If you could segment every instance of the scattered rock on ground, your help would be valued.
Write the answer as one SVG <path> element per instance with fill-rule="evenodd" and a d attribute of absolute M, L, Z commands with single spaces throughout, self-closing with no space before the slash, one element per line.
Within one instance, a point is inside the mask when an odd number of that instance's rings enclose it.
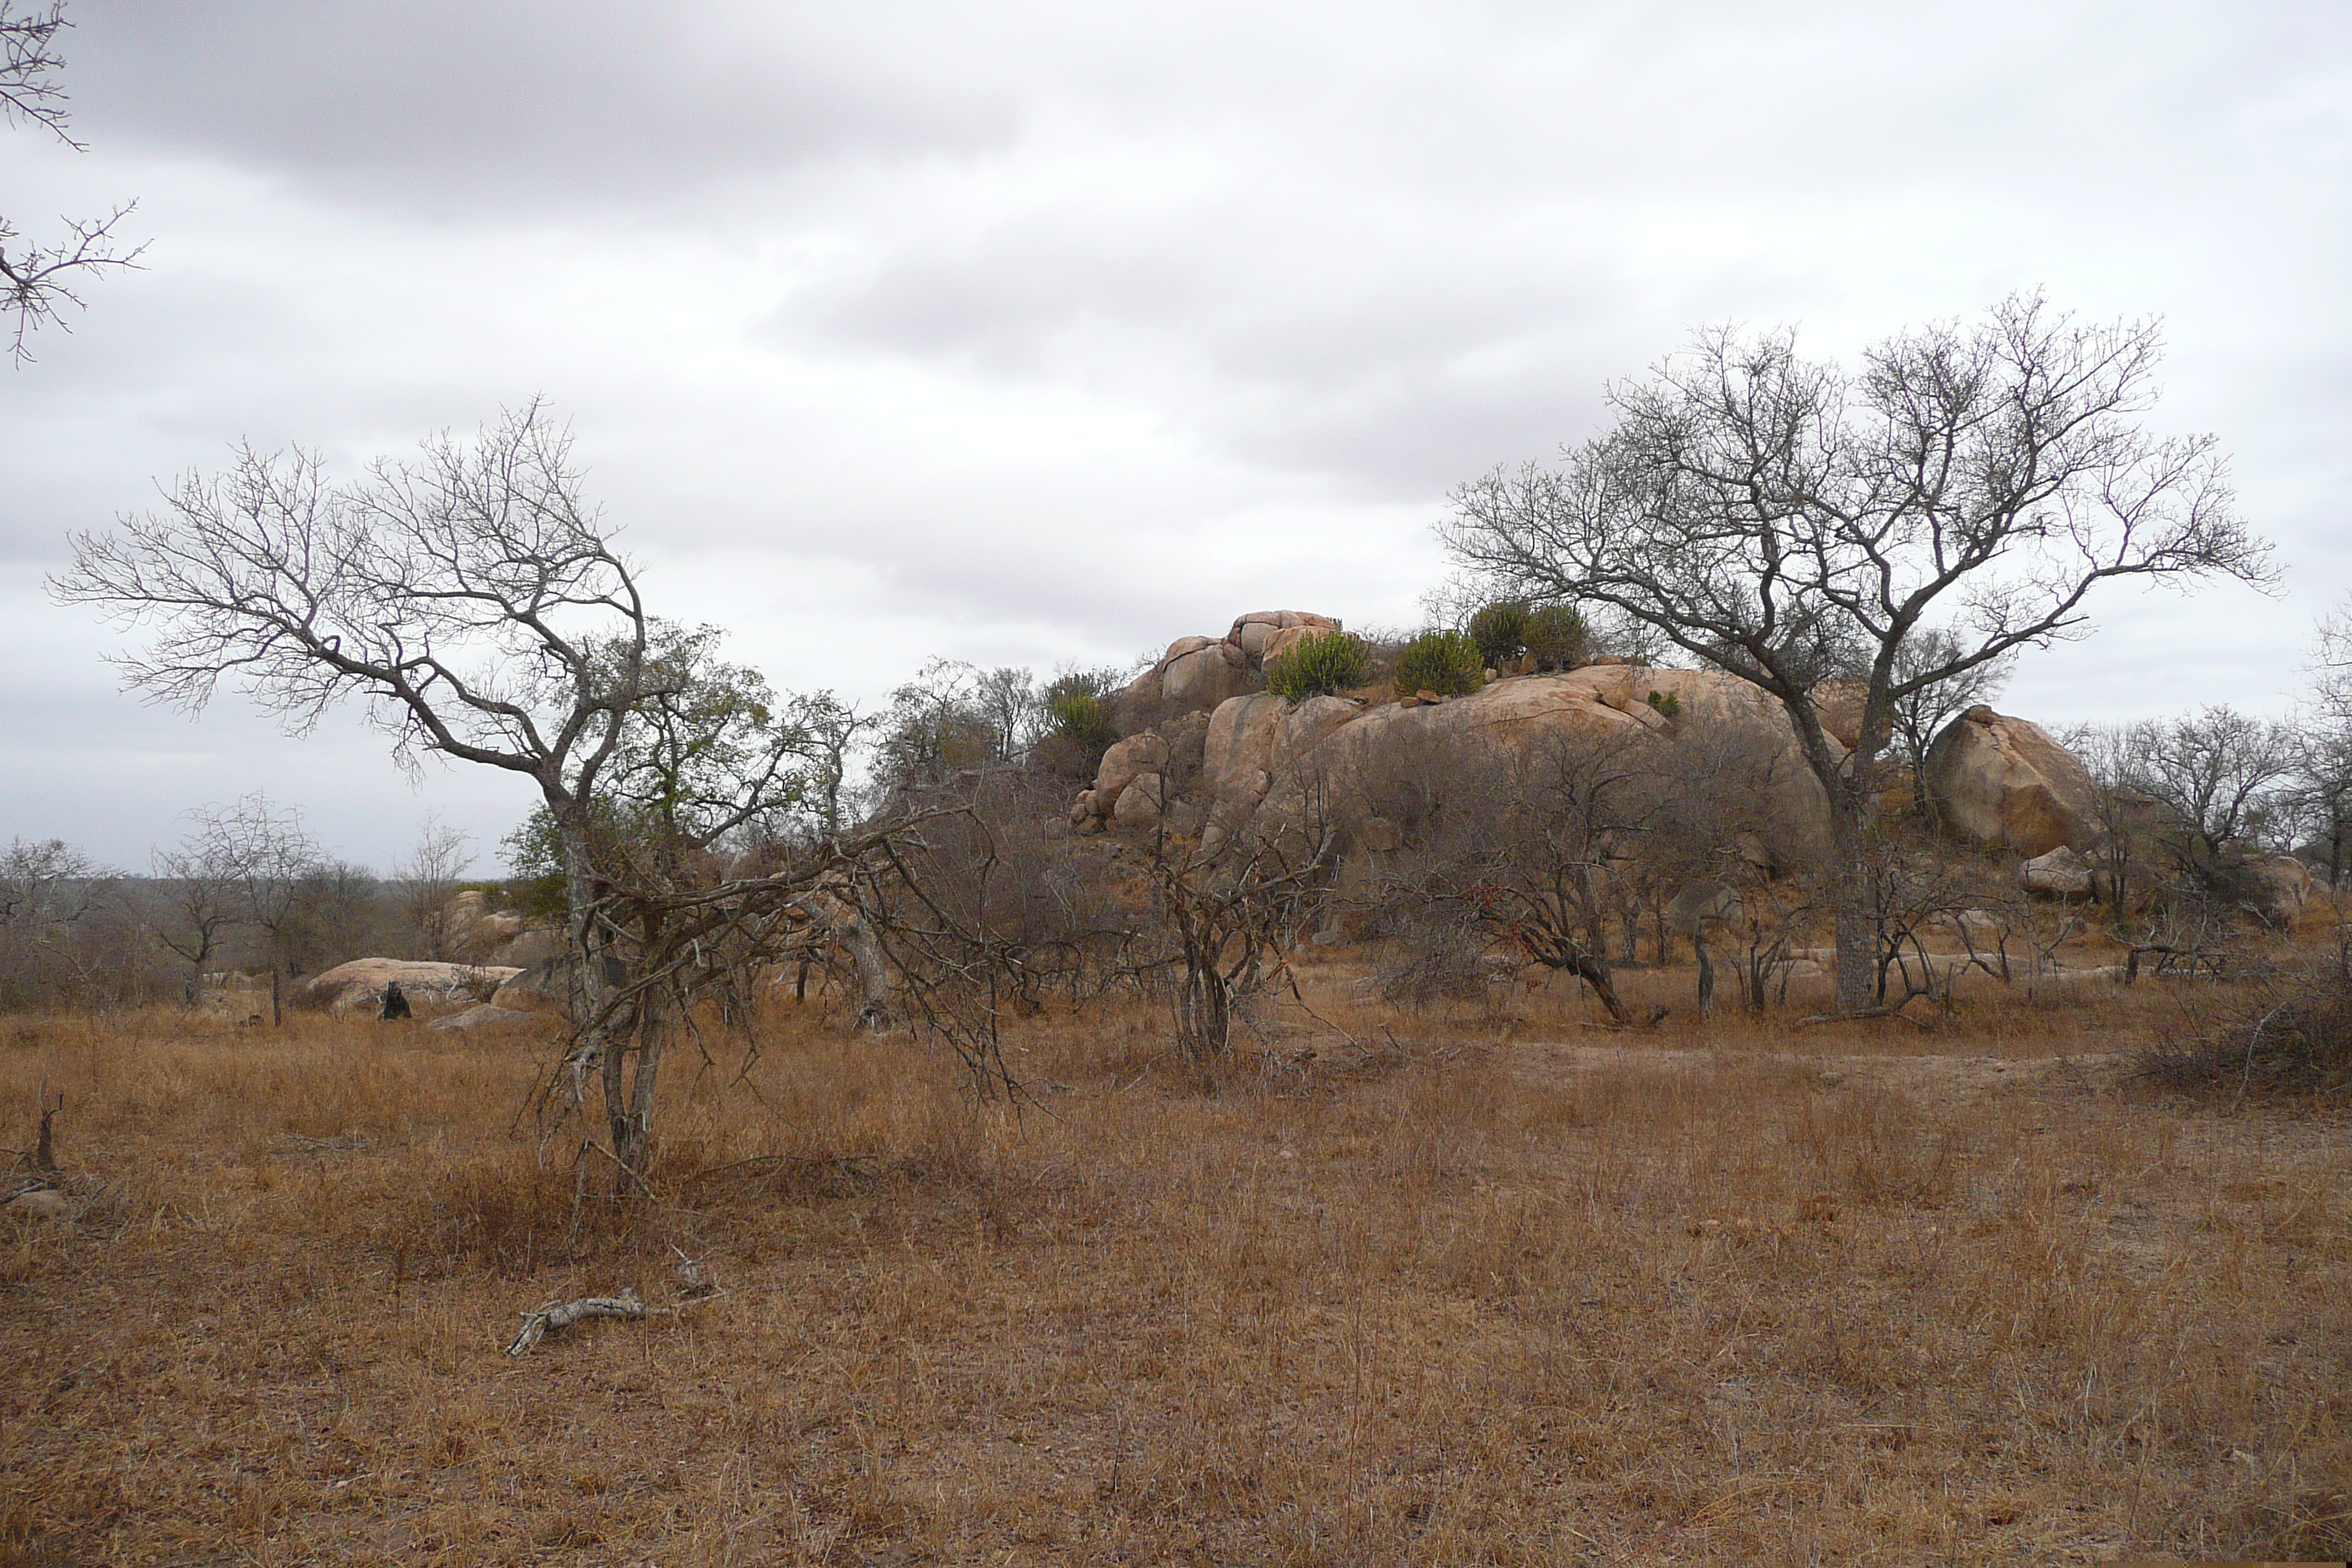
<path fill-rule="evenodd" d="M 7 1211 L 62 1223 L 70 1223 L 76 1216 L 79 1206 L 65 1194 L 53 1188 L 40 1187 L 19 1192 L 3 1205 Z"/>
<path fill-rule="evenodd" d="M 2023 861 L 2018 868 L 2019 884 L 2028 891 L 2048 896 L 2070 899 L 2089 898 L 2095 890 L 2095 878 L 2092 866 L 2069 847 L 2062 845 L 2046 853 Z"/>

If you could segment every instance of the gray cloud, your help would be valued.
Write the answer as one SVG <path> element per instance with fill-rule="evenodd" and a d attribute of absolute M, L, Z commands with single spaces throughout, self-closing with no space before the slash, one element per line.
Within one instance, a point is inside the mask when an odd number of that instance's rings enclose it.
<path fill-rule="evenodd" d="M 821 13 L 779 26 L 771 8 L 471 0 L 362 0 L 325 8 L 291 0 L 233 0 L 233 4 L 93 5 L 77 12 L 77 89 L 87 120 L 153 147 L 204 153 L 292 180 L 328 200 L 398 205 L 420 217 L 463 221 L 538 216 L 557 208 L 657 208 L 749 172 L 771 175 L 832 160 L 963 152 L 1003 142 L 1017 123 L 1018 103 L 1004 89 L 929 80 L 891 68 L 904 54 L 824 25 Z"/>
<path fill-rule="evenodd" d="M 2217 430 L 2234 451 L 2248 510 L 2297 568 L 2284 601 L 2115 599 L 2101 637 L 2028 662 L 2015 701 L 2056 719 L 2284 699 L 2312 613 L 2352 582 L 2338 498 L 2352 488 L 2352 16 L 2335 5 L 2002 4 L 1940 10 L 1863 4 L 1211 4 L 1147 14 L 1064 0 L 819 8 L 694 4 L 652 12 L 527 0 L 331 6 L 78 0 L 69 74 L 89 158 L 0 133 L 0 211 L 80 212 L 141 195 L 152 269 L 92 290 L 92 312 L 0 388 L 0 584 L 18 625 L 0 690 L 0 779 L 26 821 L 134 859 L 191 805 L 260 784 L 351 823 L 350 852 L 385 859 L 425 805 L 449 799 L 490 837 L 529 803 L 455 774 L 412 792 L 355 726 L 296 743 L 224 710 L 193 728 L 110 694 L 89 626 L 37 600 L 65 531 L 153 504 L 152 479 L 220 462 L 232 440 L 319 445 L 347 466 L 540 392 L 578 420 L 581 453 L 667 612 L 720 622 L 782 682 L 878 698 L 930 652 L 1021 664 L 1115 658 L 1276 604 L 1402 623 L 1444 566 L 1427 530 L 1452 483 L 1591 432 L 1604 380 L 1638 372 L 1701 321 L 1796 321 L 1822 353 L 2038 283 L 2090 316 L 2167 313 L 2175 347 L 2162 426 Z"/>

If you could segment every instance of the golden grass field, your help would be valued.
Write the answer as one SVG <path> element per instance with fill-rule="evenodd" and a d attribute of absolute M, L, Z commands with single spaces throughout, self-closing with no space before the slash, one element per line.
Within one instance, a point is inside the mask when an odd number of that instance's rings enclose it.
<path fill-rule="evenodd" d="M 1135 1007 L 1037 1020 L 1013 1040 L 1044 1110 L 967 1105 L 949 1064 L 905 1040 L 862 1041 L 789 1007 L 765 1022 L 753 1070 L 671 1068 L 655 1202 L 615 1214 L 600 1170 L 575 1210 L 577 1131 L 542 1143 L 520 1109 L 550 1044 L 302 1016 L 278 1033 L 178 1014 L 0 1022 L 0 1142 L 29 1144 L 40 1086 L 65 1093 L 58 1151 L 79 1224 L 0 1213 L 0 1564 L 1509 1563 L 1942 1563 L 2344 1558 L 2352 1537 L 2352 1122 L 2314 1109 L 2168 1100 L 2126 1084 L 2119 1058 L 2192 1001 L 2153 982 L 2032 1005 L 1988 987 L 1937 1030 L 1724 1016 L 1630 1036 L 1591 1029 L 1572 999 L 1525 995 L 1511 1020 L 1326 1011 L 1376 1050 L 1283 1022 L 1204 1085 L 1173 1065 L 1160 1016 Z M 524 1312 L 551 1300 L 637 1286 L 656 1308 L 678 1302 L 677 1256 L 699 1259 L 727 1294 L 646 1321 L 583 1323 L 512 1361 L 500 1352 Z"/>

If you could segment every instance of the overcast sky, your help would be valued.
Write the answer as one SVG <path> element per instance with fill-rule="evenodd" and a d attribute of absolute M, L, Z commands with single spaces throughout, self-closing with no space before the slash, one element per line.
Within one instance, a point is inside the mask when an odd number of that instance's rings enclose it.
<path fill-rule="evenodd" d="M 1398 626 L 1445 571 L 1430 530 L 1456 482 L 1594 433 L 1603 382 L 1641 371 L 1703 322 L 1790 323 L 1823 356 L 2036 286 L 2086 317 L 2163 316 L 2170 346 L 2158 427 L 2221 437 L 2249 517 L 2280 545 L 2286 591 L 2106 595 L 2090 641 L 2029 658 L 2000 706 L 2047 722 L 2290 702 L 2315 616 L 2352 584 L 2344 499 L 2352 488 L 2352 7 L 2330 4 L 1346 4 L 832 5 L 74 0 L 66 48 L 80 156 L 26 129 L 0 132 L 0 212 L 31 233 L 135 195 L 147 269 L 90 287 L 89 311 L 0 378 L 0 834 L 65 837 L 136 870 L 191 806 L 266 788 L 348 858 L 387 866 L 432 808 L 494 844 L 531 803 L 518 782 L 437 768 L 411 783 L 356 722 L 288 740 L 226 697 L 199 721 L 141 706 L 100 661 L 121 639 L 43 596 L 68 532 L 152 506 L 157 479 L 224 464 L 230 442 L 320 447 L 346 468 L 541 393 L 563 414 L 661 613 L 724 625 L 778 685 L 877 700 L 930 654 L 997 663 L 1118 662 L 1255 608 L 1295 607 Z"/>

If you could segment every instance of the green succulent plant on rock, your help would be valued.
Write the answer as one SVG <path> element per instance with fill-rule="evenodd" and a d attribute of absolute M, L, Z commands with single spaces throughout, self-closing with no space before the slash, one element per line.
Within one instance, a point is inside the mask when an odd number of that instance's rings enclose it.
<path fill-rule="evenodd" d="M 1293 701 L 1318 695 L 1332 695 L 1364 684 L 1371 678 L 1371 652 L 1360 640 L 1345 631 L 1334 631 L 1307 637 L 1273 662 L 1266 671 L 1269 691 Z"/>
<path fill-rule="evenodd" d="M 1577 668 L 1590 661 L 1592 652 L 1590 626 L 1580 612 L 1570 605 L 1554 605 L 1529 612 L 1524 623 L 1523 638 L 1526 651 L 1533 657 L 1538 668 L 1551 670 Z"/>
<path fill-rule="evenodd" d="M 1488 605 L 1472 616 L 1465 629 L 1471 641 L 1475 644 L 1485 667 L 1502 668 L 1507 661 L 1516 659 L 1527 649 L 1527 626 L 1530 610 L 1525 601 L 1507 600 Z"/>
<path fill-rule="evenodd" d="M 1395 686 L 1401 697 L 1429 690 L 1442 696 L 1460 696 L 1477 690 L 1484 683 L 1486 662 L 1471 633 L 1451 630 L 1431 630 L 1413 637 L 1400 650 L 1395 662 Z"/>

